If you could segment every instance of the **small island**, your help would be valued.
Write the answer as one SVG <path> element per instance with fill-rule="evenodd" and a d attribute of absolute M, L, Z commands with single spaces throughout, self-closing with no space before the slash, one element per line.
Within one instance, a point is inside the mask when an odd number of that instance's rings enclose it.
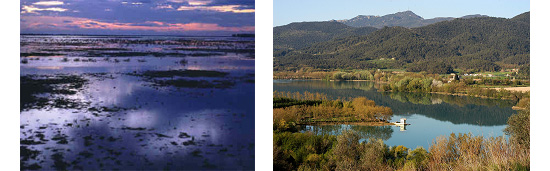
<path fill-rule="evenodd" d="M 389 122 L 393 113 L 390 107 L 376 106 L 375 102 L 364 97 L 359 97 L 351 99 L 343 99 L 329 100 L 325 94 L 304 92 L 304 93 L 279 92 L 275 91 L 273 95 L 273 104 L 274 130 L 279 130 L 283 131 L 289 129 L 294 129 L 293 127 L 300 125 L 344 124 L 361 125 L 375 126 L 396 125 Z"/>

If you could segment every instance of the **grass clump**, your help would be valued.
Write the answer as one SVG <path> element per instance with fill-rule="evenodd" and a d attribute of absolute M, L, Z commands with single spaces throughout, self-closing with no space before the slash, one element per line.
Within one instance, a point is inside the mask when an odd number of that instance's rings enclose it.
<path fill-rule="evenodd" d="M 54 53 L 20 53 L 20 57 L 38 56 L 57 56 L 64 55 L 66 54 Z"/>
<path fill-rule="evenodd" d="M 25 76 L 20 76 L 20 109 L 23 110 L 29 108 L 39 108 L 44 107 L 50 105 L 60 107 L 74 107 L 78 106 L 76 102 L 60 97 L 56 97 L 48 96 L 53 99 L 51 99 L 44 97 L 37 96 L 41 94 L 60 95 L 70 95 L 75 94 L 86 84 L 88 80 L 76 75 L 64 75 L 46 76 L 29 75 Z"/>

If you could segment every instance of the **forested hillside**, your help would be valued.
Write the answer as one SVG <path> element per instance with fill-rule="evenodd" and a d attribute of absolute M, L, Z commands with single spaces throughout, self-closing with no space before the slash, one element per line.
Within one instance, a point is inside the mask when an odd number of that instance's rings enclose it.
<path fill-rule="evenodd" d="M 378 29 L 371 27 L 354 28 L 338 22 L 328 22 L 311 22 L 293 23 L 283 26 L 275 27 L 273 31 L 274 35 L 273 41 L 274 45 L 274 52 L 279 54 L 285 51 L 304 48 L 316 43 L 321 42 L 328 41 L 335 38 L 340 38 L 352 36 L 364 36 Z"/>
<path fill-rule="evenodd" d="M 274 70 L 294 70 L 305 67 L 320 69 L 355 69 L 378 68 L 405 68 L 410 71 L 446 72 L 453 68 L 475 71 L 497 71 L 503 68 L 516 68 L 529 64 L 530 38 L 529 11 L 510 19 L 490 17 L 483 17 L 463 19 L 463 18 L 440 22 L 426 26 L 411 29 L 402 27 L 385 27 L 364 36 L 350 36 L 342 38 L 338 38 L 313 44 L 307 47 L 289 51 L 283 54 L 275 54 L 274 63 Z"/>

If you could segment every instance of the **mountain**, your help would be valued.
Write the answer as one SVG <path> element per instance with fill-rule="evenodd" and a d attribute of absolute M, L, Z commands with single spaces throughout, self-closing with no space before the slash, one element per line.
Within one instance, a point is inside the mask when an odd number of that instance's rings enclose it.
<path fill-rule="evenodd" d="M 274 56 L 284 55 L 290 51 L 304 48 L 320 42 L 328 41 L 337 38 L 342 38 L 352 36 L 363 36 L 386 26 L 398 26 L 410 28 L 423 26 L 438 22 L 456 19 L 451 17 L 441 17 L 430 19 L 424 19 L 411 11 L 405 11 L 387 15 L 381 17 L 377 16 L 367 16 L 361 15 L 349 20 L 337 20 L 317 22 L 302 22 L 292 23 L 282 26 L 274 27 L 273 44 L 274 42 Z M 467 18 L 484 17 L 484 15 L 475 14 L 462 17 L 460 18 Z"/>
<path fill-rule="evenodd" d="M 346 25 L 354 27 L 366 27 L 366 26 L 378 28 L 398 26 L 409 28 L 419 27 L 443 21 L 448 21 L 456 18 L 450 17 L 439 17 L 431 19 L 425 19 L 417 15 L 411 11 L 403 11 L 405 12 L 400 12 L 393 14 L 384 15 L 384 16 L 360 15 L 351 19 L 343 20 L 337 20 Z M 488 17 L 484 15 L 475 14 L 477 15 L 468 15 L 460 18 L 465 18 Z"/>
<path fill-rule="evenodd" d="M 510 19 L 490 17 L 468 17 L 439 22 L 429 25 L 415 28 L 395 27 L 385 27 L 364 36 L 353 36 L 316 43 L 310 46 L 295 50 L 274 58 L 274 70 L 291 70 L 302 67 L 309 67 L 319 69 L 355 69 L 378 68 L 405 68 L 410 71 L 430 71 L 430 67 L 449 66 L 465 70 L 490 71 L 499 70 L 504 67 L 516 67 L 529 64 L 530 38 L 529 11 Z"/>
<path fill-rule="evenodd" d="M 467 15 L 459 18 L 466 19 L 472 18 L 483 17 L 490 17 L 486 15 L 475 14 L 473 15 Z"/>
<path fill-rule="evenodd" d="M 335 38 L 340 38 L 352 36 L 363 36 L 368 34 L 378 29 L 371 27 L 354 28 L 338 22 L 332 22 L 329 21 L 325 22 L 309 22 L 293 23 L 286 25 L 282 26 L 274 27 L 273 32 L 274 51 L 285 50 L 290 50 L 299 49 L 310 46 L 315 43 L 331 40 Z"/>

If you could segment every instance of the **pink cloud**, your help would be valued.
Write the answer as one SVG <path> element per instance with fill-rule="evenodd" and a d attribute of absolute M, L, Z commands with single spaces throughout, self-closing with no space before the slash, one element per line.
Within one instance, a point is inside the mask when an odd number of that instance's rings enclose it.
<path fill-rule="evenodd" d="M 174 32 L 197 31 L 232 31 L 236 32 L 241 31 L 254 31 L 254 26 L 234 27 L 229 27 L 219 26 L 218 24 L 206 23 L 167 23 L 156 21 L 150 21 L 143 23 L 116 23 L 103 22 L 86 18 L 66 17 L 40 16 L 23 16 L 20 18 L 26 22 L 21 22 L 21 29 L 46 29 L 54 27 L 60 30 L 72 30 L 76 28 L 85 29 L 95 29 L 118 30 L 139 30 L 163 32 Z"/>
<path fill-rule="evenodd" d="M 176 10 L 181 11 L 197 10 L 210 11 L 223 12 L 242 13 L 251 13 L 255 12 L 255 9 L 238 9 L 243 6 L 239 5 L 223 5 L 221 6 L 181 6 Z"/>

